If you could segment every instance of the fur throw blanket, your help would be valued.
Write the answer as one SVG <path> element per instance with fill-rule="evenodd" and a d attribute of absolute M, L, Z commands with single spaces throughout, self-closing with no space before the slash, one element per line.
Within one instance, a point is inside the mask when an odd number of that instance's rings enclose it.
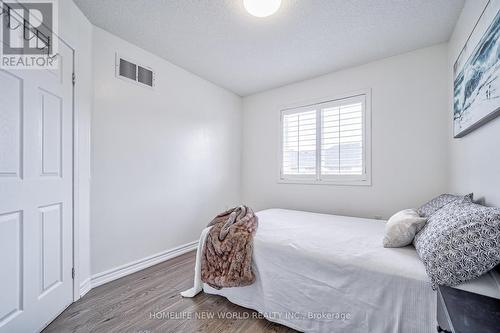
<path fill-rule="evenodd" d="M 201 258 L 201 277 L 202 281 L 217 289 L 225 287 L 237 287 L 249 285 L 255 281 L 255 277 L 252 266 L 253 238 L 258 225 L 257 218 L 252 210 L 245 206 L 240 206 L 228 210 L 215 217 L 208 225 L 213 227 L 209 231 Z"/>

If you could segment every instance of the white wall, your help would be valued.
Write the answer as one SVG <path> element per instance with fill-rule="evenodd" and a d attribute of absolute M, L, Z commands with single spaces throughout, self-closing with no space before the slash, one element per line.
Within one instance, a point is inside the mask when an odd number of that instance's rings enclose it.
<path fill-rule="evenodd" d="M 79 121 L 78 131 L 80 154 L 78 163 L 80 195 L 77 199 L 79 229 L 76 244 L 78 254 L 77 283 L 86 284 L 90 276 L 194 240 L 209 218 L 221 209 L 240 202 L 240 148 L 244 153 L 241 167 L 242 199 L 256 209 L 279 207 L 369 217 L 387 217 L 398 209 L 417 206 L 440 192 L 475 193 L 477 197 L 485 197 L 488 204 L 500 206 L 500 176 L 497 170 L 500 160 L 500 153 L 497 147 L 500 119 L 495 120 L 461 139 L 452 139 L 451 103 L 452 89 L 452 64 L 488 0 L 468 0 L 449 44 L 432 47 L 330 74 L 244 98 L 243 103 L 243 141 L 240 147 L 241 99 L 212 84 L 91 25 L 71 0 L 61 2 L 61 35 L 76 51 L 75 65 L 78 78 L 75 90 L 75 103 Z M 320 97 L 326 97 L 367 88 L 372 88 L 373 182 L 371 187 L 277 184 L 279 105 Z M 157 73 L 157 89 L 151 91 L 114 78 L 114 55 L 116 51 L 153 66 Z M 92 134 L 93 141 L 92 222 L 90 226 L 90 124 L 92 107 L 95 107 Z"/>
<path fill-rule="evenodd" d="M 242 195 L 243 201 L 258 210 L 266 208 L 277 207 L 367 217 L 387 217 L 401 209 L 419 206 L 430 198 L 447 190 L 448 170 L 448 114 L 442 111 L 448 107 L 447 45 L 438 45 L 301 82 L 243 98 L 243 124 Z M 337 95 L 367 88 L 372 88 L 372 186 L 346 186 L 278 184 L 279 106 L 306 100 Z"/>
<path fill-rule="evenodd" d="M 241 98 L 211 83 L 98 28 L 93 29 L 93 51 L 95 98 L 92 128 L 91 265 L 92 275 L 197 240 L 202 229 L 214 215 L 226 207 L 239 203 L 240 197 Z M 156 88 L 152 90 L 115 78 L 115 52 L 153 68 L 156 73 Z"/>
<path fill-rule="evenodd" d="M 60 23 L 60 37 L 75 50 L 75 71 L 77 78 L 74 95 L 75 101 L 75 113 L 78 118 L 78 125 L 76 129 L 78 138 L 77 144 L 79 153 L 77 157 L 76 169 L 79 176 L 77 181 L 78 187 L 78 195 L 75 199 L 75 218 L 77 226 L 75 242 L 75 252 L 76 284 L 86 291 L 90 286 L 90 184 L 90 130 L 93 99 L 92 64 L 92 25 L 72 1 L 59 1 Z"/>
<path fill-rule="evenodd" d="M 448 77 L 449 103 L 447 111 L 450 151 L 450 182 L 452 191 L 463 193 L 474 192 L 475 199 L 479 199 L 487 204 L 500 207 L 500 118 L 495 119 L 460 139 L 453 139 L 452 104 L 453 88 L 451 83 L 453 79 L 453 65 L 486 4 L 489 0 L 467 0 L 449 43 L 449 57 L 447 79 Z M 499 1 L 493 0 L 490 5 L 495 6 L 498 11 Z"/>

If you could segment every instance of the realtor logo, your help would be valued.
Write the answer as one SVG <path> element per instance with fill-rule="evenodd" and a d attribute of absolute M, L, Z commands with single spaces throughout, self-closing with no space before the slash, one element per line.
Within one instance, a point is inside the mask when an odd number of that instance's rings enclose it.
<path fill-rule="evenodd" d="M 58 66 L 58 21 L 57 0 L 0 0 L 1 35 L 0 52 L 1 59 L 0 68 L 11 69 L 56 69 Z"/>

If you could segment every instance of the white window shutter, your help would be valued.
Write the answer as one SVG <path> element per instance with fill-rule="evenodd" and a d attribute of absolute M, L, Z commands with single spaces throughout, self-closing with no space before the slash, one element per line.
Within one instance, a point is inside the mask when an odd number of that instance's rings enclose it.
<path fill-rule="evenodd" d="M 280 179 L 284 182 L 292 182 L 322 184 L 363 185 L 371 185 L 371 177 L 369 167 L 371 157 L 369 149 L 371 143 L 369 131 L 370 113 L 366 110 L 369 94 L 352 95 L 348 97 L 309 105 L 286 109 L 281 111 L 281 152 Z"/>
<path fill-rule="evenodd" d="M 363 102 L 347 99 L 334 105 L 321 107 L 321 175 L 327 176 L 356 175 L 362 175 L 364 171 L 363 168 Z"/>
<path fill-rule="evenodd" d="M 312 109 L 299 111 L 295 110 L 289 113 L 284 112 L 282 116 L 282 174 L 293 176 L 314 176 L 316 172 L 316 110 Z"/>

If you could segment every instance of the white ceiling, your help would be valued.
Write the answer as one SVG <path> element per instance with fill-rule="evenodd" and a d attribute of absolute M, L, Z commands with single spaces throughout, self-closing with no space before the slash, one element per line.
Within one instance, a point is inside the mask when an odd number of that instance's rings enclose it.
<path fill-rule="evenodd" d="M 75 0 L 78 6 L 94 24 L 171 62 L 236 93 L 243 96 L 359 64 L 447 41 L 450 37 L 465 0 L 284 0 L 281 8 L 275 15 L 265 18 L 255 18 L 244 11 L 243 0 Z"/>

